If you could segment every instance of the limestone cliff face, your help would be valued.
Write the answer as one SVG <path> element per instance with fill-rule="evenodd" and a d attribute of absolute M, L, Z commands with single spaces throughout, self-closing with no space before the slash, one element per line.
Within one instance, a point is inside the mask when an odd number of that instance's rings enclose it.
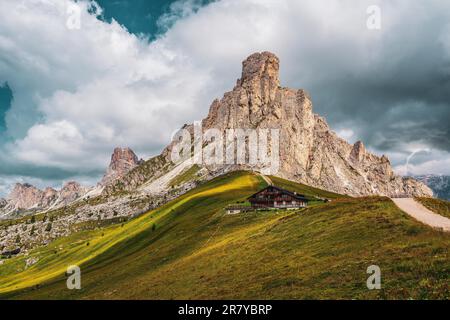
<path fill-rule="evenodd" d="M 130 171 L 137 166 L 142 163 L 142 160 L 139 160 L 135 153 L 129 148 L 115 148 L 113 153 L 111 157 L 111 161 L 106 173 L 100 183 L 101 186 L 107 186 L 120 179 L 126 175 Z"/>
<path fill-rule="evenodd" d="M 337 136 L 330 128 L 323 118 L 313 113 L 313 104 L 307 91 L 281 87 L 279 77 L 279 60 L 272 52 L 254 53 L 244 61 L 242 75 L 231 92 L 225 93 L 223 98 L 212 103 L 208 116 L 202 123 L 203 129 L 216 128 L 222 131 L 231 128 L 280 129 L 280 165 L 279 176 L 331 191 L 355 196 L 372 195 L 401 195 L 432 196 L 432 191 L 423 184 L 413 179 L 407 179 L 395 175 L 386 156 L 379 157 L 368 152 L 361 141 L 352 145 Z"/>

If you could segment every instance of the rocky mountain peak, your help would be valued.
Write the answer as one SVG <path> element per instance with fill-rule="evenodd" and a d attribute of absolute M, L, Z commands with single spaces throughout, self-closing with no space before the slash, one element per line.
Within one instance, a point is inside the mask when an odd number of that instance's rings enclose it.
<path fill-rule="evenodd" d="M 254 81 L 258 81 L 262 80 L 265 81 L 267 86 L 272 87 L 277 87 L 280 85 L 279 74 L 279 58 L 272 53 L 268 52 L 263 52 L 261 53 L 255 53 L 249 56 L 242 64 L 242 76 L 240 80 L 241 85 Z"/>
<path fill-rule="evenodd" d="M 66 205 L 76 200 L 84 195 L 89 190 L 78 183 L 73 181 L 65 184 L 60 191 L 55 190 L 54 188 L 48 187 L 43 190 L 41 190 L 27 183 L 23 184 L 17 183 L 5 201 L 4 205 L 0 204 L 0 207 L 7 208 L 8 213 L 22 210 L 39 209 L 43 210 L 45 209 L 58 207 Z"/>
<path fill-rule="evenodd" d="M 7 199 L 0 199 L 0 216 L 23 210 L 37 209 L 44 210 L 57 208 L 68 205 L 82 198 L 87 194 L 96 189 L 83 186 L 75 181 L 69 181 L 63 185 L 60 191 L 50 187 L 41 190 L 27 183 L 22 184 L 17 183 L 7 198 Z M 138 160 L 136 154 L 129 148 L 116 148 L 111 157 L 111 162 L 100 186 L 105 186 L 111 182 L 121 178 L 133 168 L 142 163 L 142 160 Z"/>
<path fill-rule="evenodd" d="M 279 59 L 271 52 L 254 53 L 243 62 L 242 76 L 232 91 L 224 94 L 223 98 L 212 103 L 208 117 L 202 121 L 204 129 L 213 128 L 223 130 L 235 128 L 248 129 L 280 129 L 280 169 L 277 175 L 292 180 L 339 193 L 356 196 L 371 195 L 432 195 L 432 191 L 423 184 L 413 179 L 407 180 L 395 175 L 388 159 L 384 156 L 380 157 L 368 152 L 361 140 L 352 145 L 340 138 L 331 129 L 323 118 L 313 113 L 313 104 L 309 95 L 304 89 L 293 89 L 281 87 L 279 77 Z M 253 166 L 246 169 L 258 169 Z"/>
<path fill-rule="evenodd" d="M 74 192 L 78 191 L 82 188 L 80 184 L 78 182 L 74 181 L 70 181 L 66 183 L 62 186 L 61 192 Z"/>
<path fill-rule="evenodd" d="M 26 209 L 31 208 L 39 204 L 41 200 L 44 192 L 35 187 L 27 183 L 23 184 L 19 183 L 16 183 L 13 189 L 9 195 L 8 198 L 12 205 L 16 209 Z"/>
<path fill-rule="evenodd" d="M 24 192 L 38 190 L 37 188 L 36 188 L 30 184 L 26 183 L 16 183 L 14 186 L 14 187 L 8 197 L 8 199 L 14 199 L 16 195 L 20 194 Z"/>
<path fill-rule="evenodd" d="M 57 201 L 58 205 L 65 205 L 69 204 L 77 199 L 81 197 L 87 192 L 87 188 L 81 186 L 78 182 L 74 181 L 70 181 L 66 183 L 65 183 L 59 192 Z"/>
<path fill-rule="evenodd" d="M 142 162 L 130 148 L 115 148 L 111 157 L 111 161 L 109 166 L 100 184 L 102 186 L 106 186 L 119 179 Z"/>
<path fill-rule="evenodd" d="M 49 187 L 48 187 L 44 189 L 44 194 L 50 195 L 55 194 L 58 192 L 58 191 L 53 188 Z"/>
<path fill-rule="evenodd" d="M 390 162 L 389 158 L 385 155 L 383 154 L 381 158 L 382 162 L 390 164 Z"/>
<path fill-rule="evenodd" d="M 135 165 L 139 162 L 138 158 L 134 152 L 134 151 L 129 148 L 115 148 L 111 157 L 111 162 L 110 167 L 114 169 L 118 169 L 123 168 L 130 165 Z"/>
<path fill-rule="evenodd" d="M 48 187 L 44 189 L 41 202 L 41 206 L 45 208 L 51 206 L 58 197 L 58 191 L 50 187 Z"/>

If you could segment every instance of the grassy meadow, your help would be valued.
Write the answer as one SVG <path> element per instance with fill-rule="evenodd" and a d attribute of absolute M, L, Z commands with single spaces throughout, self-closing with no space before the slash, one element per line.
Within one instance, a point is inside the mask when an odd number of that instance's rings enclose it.
<path fill-rule="evenodd" d="M 217 178 L 158 208 L 128 222 L 95 230 L 77 233 L 35 250 L 27 257 L 21 256 L 6 260 L 0 267 L 0 298 L 5 299 L 411 299 L 448 299 L 450 266 L 449 252 L 450 235 L 432 229 L 420 224 L 402 212 L 387 198 L 378 197 L 362 198 L 348 198 L 284 180 L 271 177 L 274 184 L 313 197 L 317 196 L 334 200 L 327 203 L 317 203 L 309 208 L 296 211 L 272 211 L 227 215 L 224 209 L 228 204 L 241 201 L 267 185 L 263 178 L 248 172 L 235 172 Z M 65 270 L 71 265 L 80 265 L 82 290 L 67 290 Z M 382 290 L 368 290 L 366 286 L 367 266 L 378 265 L 382 273 Z M 40 260 L 29 268 L 25 269 L 26 259 L 34 256 Z"/>

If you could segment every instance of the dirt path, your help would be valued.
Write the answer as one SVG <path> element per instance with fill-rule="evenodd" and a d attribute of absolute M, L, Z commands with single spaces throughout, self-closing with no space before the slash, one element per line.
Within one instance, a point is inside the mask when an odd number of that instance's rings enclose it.
<path fill-rule="evenodd" d="M 416 201 L 412 198 L 393 198 L 392 201 L 403 211 L 417 220 L 421 222 L 434 228 L 444 230 L 442 231 L 450 232 L 450 219 L 442 216 L 431 211 Z"/>

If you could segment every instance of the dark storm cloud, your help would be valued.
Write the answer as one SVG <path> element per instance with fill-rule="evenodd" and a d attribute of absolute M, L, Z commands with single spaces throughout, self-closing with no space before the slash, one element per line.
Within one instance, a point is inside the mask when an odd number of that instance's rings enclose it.
<path fill-rule="evenodd" d="M 47 180 L 62 180 L 83 175 L 92 176 L 99 176 L 104 173 L 104 170 L 90 170 L 92 171 L 85 170 L 81 171 L 75 170 L 66 170 L 58 168 L 53 167 L 39 166 L 33 166 L 29 164 L 11 163 L 7 163 L 3 162 L 3 164 L 0 168 L 0 176 L 17 176 L 21 175 L 33 178 Z"/>
<path fill-rule="evenodd" d="M 448 84 L 437 80 L 428 82 L 425 78 L 423 83 L 424 87 L 406 87 L 396 85 L 403 80 L 397 79 L 390 79 L 381 83 L 371 85 L 365 78 L 358 81 L 353 81 L 317 88 L 312 88 L 311 92 L 315 101 L 315 110 L 321 114 L 324 114 L 332 125 L 346 124 L 348 127 L 359 130 L 360 137 L 368 144 L 382 150 L 391 150 L 402 144 L 416 141 L 420 141 L 432 147 L 450 152 L 450 133 L 449 129 L 450 113 L 450 99 L 448 91 L 443 91 Z M 435 87 L 423 88 L 431 83 Z M 443 90 L 436 93 L 432 91 Z"/>
<path fill-rule="evenodd" d="M 303 46 L 297 64 L 302 65 L 286 72 L 290 81 L 308 89 L 313 97 L 315 111 L 326 117 L 333 127 L 347 127 L 356 131 L 359 138 L 374 148 L 384 151 L 398 151 L 409 143 L 420 143 L 433 148 L 450 152 L 450 97 L 449 18 L 448 11 L 443 8 L 443 2 L 433 1 L 428 5 L 418 6 L 417 2 L 411 1 L 411 8 L 405 7 L 394 18 L 390 16 L 394 8 L 384 3 L 380 4 L 383 19 L 387 20 L 380 31 L 359 30 L 358 35 L 361 39 L 369 40 L 366 45 L 367 50 L 362 52 L 348 40 L 336 39 L 330 34 L 326 48 L 311 37 L 309 44 Z M 302 74 L 313 75 L 305 78 Z M 422 12 L 417 16 L 411 13 Z"/>
<path fill-rule="evenodd" d="M 6 112 L 10 109 L 11 105 L 11 102 L 13 97 L 12 92 L 7 83 L 3 85 L 0 84 L 0 135 L 6 128 L 6 120 L 5 122 Z"/>
<path fill-rule="evenodd" d="M 5 197 L 10 193 L 15 183 L 30 183 L 39 188 L 43 189 L 47 187 L 52 187 L 57 189 L 61 188 L 64 181 L 69 181 L 73 180 L 88 185 L 95 185 L 104 173 L 104 170 L 67 170 L 51 166 L 41 166 L 25 163 L 15 162 L 0 156 L 0 198 Z"/>

